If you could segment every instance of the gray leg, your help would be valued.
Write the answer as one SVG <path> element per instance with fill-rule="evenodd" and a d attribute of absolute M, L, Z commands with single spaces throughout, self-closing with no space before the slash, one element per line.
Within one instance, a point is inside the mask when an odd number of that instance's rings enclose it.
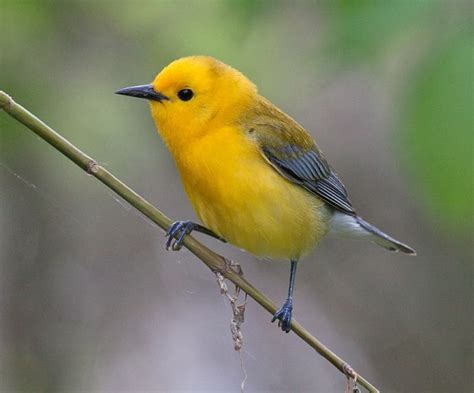
<path fill-rule="evenodd" d="M 292 259 L 290 270 L 290 277 L 288 289 L 288 296 L 282 307 L 274 314 L 272 321 L 273 322 L 278 319 L 278 325 L 281 329 L 287 333 L 291 330 L 291 322 L 293 306 L 293 292 L 296 274 L 298 260 L 293 261 Z"/>

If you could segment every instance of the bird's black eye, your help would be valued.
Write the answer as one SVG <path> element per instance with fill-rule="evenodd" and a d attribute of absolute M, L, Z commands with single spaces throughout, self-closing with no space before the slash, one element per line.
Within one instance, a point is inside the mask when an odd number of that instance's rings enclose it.
<path fill-rule="evenodd" d="M 193 91 L 190 89 L 181 89 L 177 94 L 180 100 L 184 101 L 188 101 L 191 100 L 194 95 Z"/>

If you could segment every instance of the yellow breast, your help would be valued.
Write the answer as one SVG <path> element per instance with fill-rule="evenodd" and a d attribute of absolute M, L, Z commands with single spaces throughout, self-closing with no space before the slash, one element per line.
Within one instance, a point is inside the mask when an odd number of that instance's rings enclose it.
<path fill-rule="evenodd" d="M 208 133 L 201 139 L 190 144 L 175 158 L 188 196 L 201 221 L 209 228 L 233 244 L 258 256 L 265 256 L 278 259 L 296 259 L 310 251 L 327 231 L 330 214 L 322 201 L 305 190 L 285 179 L 264 160 L 254 142 L 236 128 L 228 127 Z"/>

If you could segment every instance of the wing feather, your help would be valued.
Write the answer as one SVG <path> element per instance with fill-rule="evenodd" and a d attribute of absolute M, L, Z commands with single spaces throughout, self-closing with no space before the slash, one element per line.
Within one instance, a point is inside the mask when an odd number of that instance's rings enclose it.
<path fill-rule="evenodd" d="M 310 135 L 295 121 L 265 100 L 255 115 L 257 119 L 251 122 L 252 136 L 256 141 L 262 154 L 271 165 L 284 177 L 319 197 L 334 208 L 350 215 L 357 215 L 348 197 L 346 189 L 328 163 Z"/>

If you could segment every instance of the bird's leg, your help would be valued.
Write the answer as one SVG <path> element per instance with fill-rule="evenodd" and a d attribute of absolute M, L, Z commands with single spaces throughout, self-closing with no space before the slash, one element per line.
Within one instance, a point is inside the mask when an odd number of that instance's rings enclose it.
<path fill-rule="evenodd" d="M 273 322 L 278 319 L 278 325 L 281 329 L 287 333 L 290 331 L 293 306 L 293 292 L 295 280 L 297 266 L 298 260 L 291 260 L 290 275 L 288 291 L 288 296 L 282 307 L 274 314 L 272 321 Z"/>
<path fill-rule="evenodd" d="M 209 229 L 199 224 L 189 221 L 177 221 L 171 224 L 166 234 L 168 237 L 166 244 L 166 249 L 169 250 L 170 248 L 174 251 L 177 251 L 181 249 L 184 238 L 193 231 L 197 231 L 205 234 L 215 238 L 224 242 L 226 242 L 225 240 L 213 232 Z"/>

